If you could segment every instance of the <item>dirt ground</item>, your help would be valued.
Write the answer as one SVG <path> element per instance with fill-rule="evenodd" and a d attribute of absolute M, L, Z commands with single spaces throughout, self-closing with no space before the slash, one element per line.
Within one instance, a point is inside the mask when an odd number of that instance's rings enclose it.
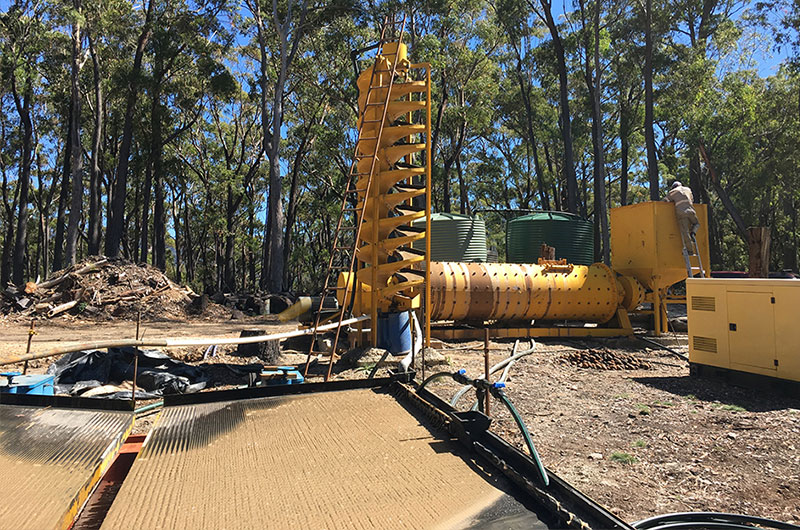
<path fill-rule="evenodd" d="M 545 465 L 628 522 L 664 513 L 684 511 L 726 511 L 769 517 L 798 524 L 800 517 L 800 400 L 766 390 L 738 388 L 718 380 L 689 377 L 688 363 L 665 350 L 653 349 L 638 340 L 610 340 L 602 341 L 551 341 L 539 343 L 534 353 L 514 364 L 507 382 L 507 394 L 522 413 Z M 33 349 L 69 342 L 133 337 L 136 323 L 122 321 L 95 323 L 71 319 L 56 319 L 39 323 Z M 253 317 L 243 320 L 142 322 L 145 336 L 238 336 L 242 328 L 257 327 L 276 332 L 294 328 L 296 324 L 277 324 L 273 318 Z M 444 344 L 441 350 L 451 364 L 434 370 L 466 368 L 468 376 L 479 377 L 483 372 L 483 347 L 481 343 Z M 0 357 L 24 353 L 27 324 L 0 320 Z M 493 404 L 494 430 L 522 448 L 523 441 L 514 423 L 498 402 Z M 622 359 L 615 367 L 641 363 L 650 369 L 607 370 L 591 367 L 593 358 L 615 358 Z M 509 355 L 513 343 L 492 343 L 490 358 L 493 365 Z M 173 356 L 190 362 L 203 358 L 201 349 L 171 350 Z M 449 401 L 457 387 L 452 382 L 433 385 L 433 391 Z M 258 359 L 229 356 L 230 349 L 223 349 L 217 362 L 253 363 Z M 686 334 L 672 337 L 673 348 L 686 353 Z M 299 363 L 304 354 L 287 352 L 280 362 Z M 50 360 L 31 363 L 32 372 L 44 371 Z M 365 377 L 363 370 L 342 372 L 337 377 Z M 460 409 L 471 406 L 471 392 L 459 404 Z M 523 341 L 519 350 L 529 347 Z"/>
<path fill-rule="evenodd" d="M 631 522 L 659 514 L 686 511 L 717 511 L 743 513 L 797 523 L 800 519 L 800 400 L 765 391 L 734 387 L 717 380 L 689 377 L 688 363 L 663 350 L 644 349 L 638 341 L 612 340 L 538 343 L 536 352 L 517 363 L 511 370 L 506 393 L 523 416 L 546 466 L 623 518 Z M 651 365 L 649 370 L 608 370 L 580 368 L 565 362 L 563 357 L 588 348 L 637 357 Z M 471 377 L 483 375 L 482 347 L 469 354 L 458 350 L 448 352 L 453 368 L 465 368 Z M 510 416 L 493 402 L 496 419 L 493 430 L 522 447 L 523 441 Z M 490 354 L 492 365 L 508 355 L 512 345 L 495 345 Z M 441 384 L 433 391 L 449 401 L 456 387 L 452 384 Z M 677 351 L 687 351 L 685 335 L 677 337 Z M 473 400 L 464 398 L 458 408 L 467 408 Z"/>

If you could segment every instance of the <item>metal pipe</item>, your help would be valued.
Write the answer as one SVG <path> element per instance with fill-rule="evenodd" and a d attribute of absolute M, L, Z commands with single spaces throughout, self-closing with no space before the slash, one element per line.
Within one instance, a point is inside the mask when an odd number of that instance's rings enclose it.
<path fill-rule="evenodd" d="M 226 337 L 206 337 L 182 339 L 160 338 L 142 339 L 138 340 L 130 339 L 103 341 L 87 342 L 53 348 L 29 354 L 0 359 L 0 366 L 22 362 L 28 360 L 39 359 L 79 351 L 93 349 L 104 349 L 118 347 L 158 347 L 162 348 L 219 345 L 225 344 L 230 345 L 248 344 L 279 340 L 300 336 L 314 334 L 313 328 L 257 336 L 232 338 Z M 367 320 L 371 317 L 365 315 L 344 320 L 340 325 L 344 326 Z M 337 328 L 337 322 L 318 327 L 316 331 L 326 331 Z"/>
<path fill-rule="evenodd" d="M 159 400 L 158 402 L 152 403 L 138 408 L 134 410 L 134 414 L 137 415 L 163 406 L 164 402 Z"/>
<path fill-rule="evenodd" d="M 486 381 L 489 382 L 490 380 L 490 372 L 489 349 L 489 331 L 488 327 L 484 327 L 484 376 Z M 488 390 L 485 394 L 484 411 L 487 417 L 491 417 L 490 412 L 490 402 Z"/>

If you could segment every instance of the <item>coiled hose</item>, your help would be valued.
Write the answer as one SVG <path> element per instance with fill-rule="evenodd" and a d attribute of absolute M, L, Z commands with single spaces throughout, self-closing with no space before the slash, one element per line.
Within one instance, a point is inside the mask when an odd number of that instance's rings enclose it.
<path fill-rule="evenodd" d="M 472 379 L 465 375 L 465 370 L 460 370 L 457 372 L 440 372 L 433 374 L 424 380 L 417 391 L 418 393 L 426 387 L 430 382 L 447 377 L 451 378 L 457 382 L 472 386 L 479 392 L 485 392 L 486 395 L 491 394 L 503 403 L 511 414 L 522 434 L 531 457 L 535 464 L 539 472 L 541 480 L 545 486 L 549 486 L 549 478 L 546 470 L 536 449 L 529 432 L 521 416 L 511 401 L 502 389 L 505 387 L 505 383 L 496 383 L 492 384 L 484 379 Z"/>

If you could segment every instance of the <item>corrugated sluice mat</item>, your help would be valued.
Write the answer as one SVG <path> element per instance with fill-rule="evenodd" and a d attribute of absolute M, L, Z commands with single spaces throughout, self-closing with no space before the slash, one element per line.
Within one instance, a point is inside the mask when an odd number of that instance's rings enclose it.
<path fill-rule="evenodd" d="M 466 455 L 460 444 L 427 427 L 421 417 L 384 391 L 364 389 L 169 407 L 162 414 L 128 475 L 103 524 L 102 529 L 228 529 L 251 528 L 290 529 L 393 528 L 545 528 L 536 515 L 514 496 L 505 480 Z"/>
<path fill-rule="evenodd" d="M 133 425 L 133 414 L 129 412 L 32 407 L 28 406 L 0 405 L 0 519 L 0 528 L 29 529 L 51 529 L 68 528 L 97 481 L 113 459 L 117 450 Z"/>

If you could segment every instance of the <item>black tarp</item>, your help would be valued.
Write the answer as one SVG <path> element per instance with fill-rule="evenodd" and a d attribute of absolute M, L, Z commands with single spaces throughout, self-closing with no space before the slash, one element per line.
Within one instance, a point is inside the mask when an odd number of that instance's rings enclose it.
<path fill-rule="evenodd" d="M 59 394 L 79 395 L 88 390 L 106 385 L 118 385 L 125 381 L 133 381 L 136 349 L 131 347 L 111 348 L 107 351 L 95 350 L 74 352 L 63 356 L 48 368 L 47 373 L 54 375 L 55 392 Z M 156 398 L 166 394 L 194 393 L 221 382 L 215 380 L 210 365 L 206 364 L 195 366 L 178 361 L 157 350 L 140 350 L 136 382 L 137 386 L 136 399 Z M 237 375 L 246 376 L 249 372 L 259 372 L 263 366 L 256 364 L 244 366 L 225 365 Z M 103 395 L 102 397 L 117 398 L 130 398 L 130 390 Z"/>

